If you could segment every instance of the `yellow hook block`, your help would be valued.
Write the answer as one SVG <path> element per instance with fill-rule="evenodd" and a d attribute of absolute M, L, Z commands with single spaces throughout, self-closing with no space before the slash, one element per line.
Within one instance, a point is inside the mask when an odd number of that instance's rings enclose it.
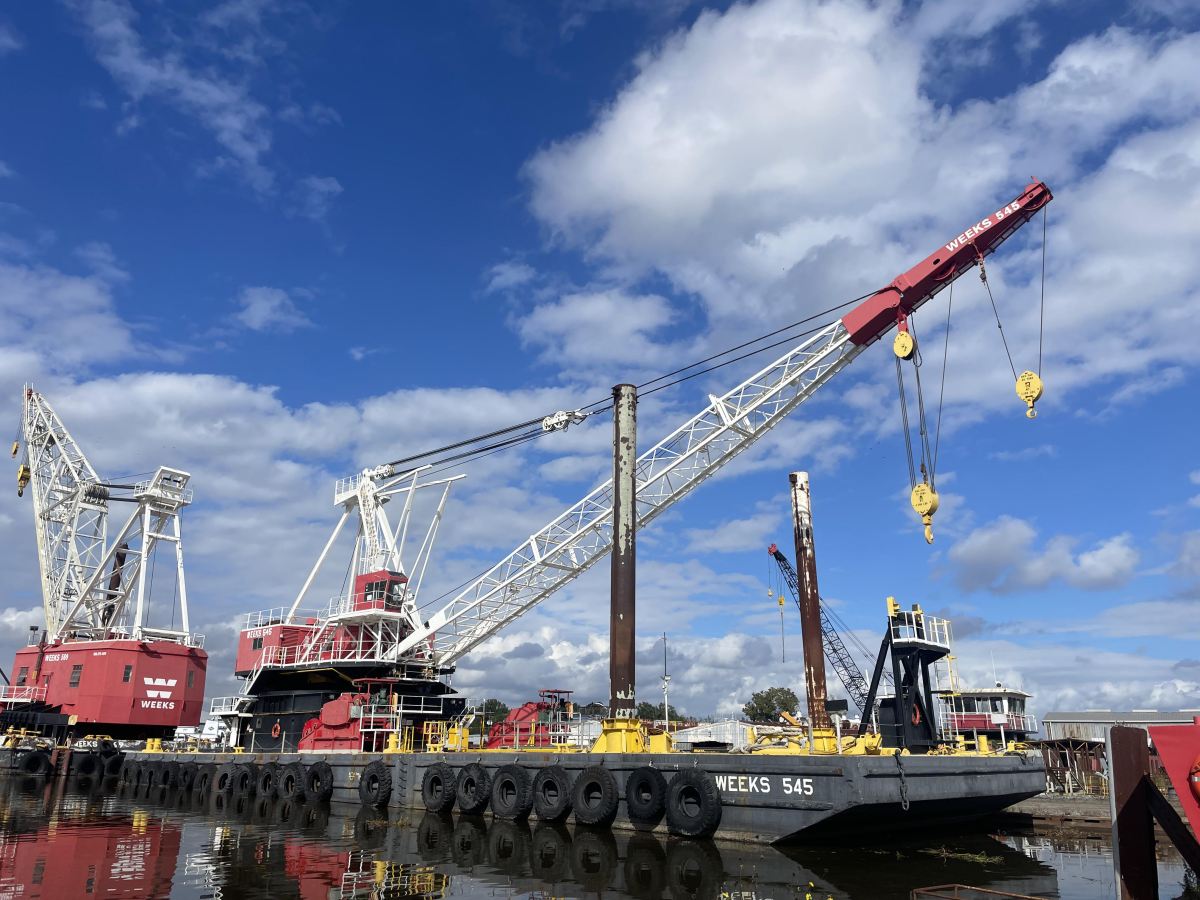
<path fill-rule="evenodd" d="M 1028 418 L 1036 418 L 1037 413 L 1034 407 L 1036 401 L 1042 397 L 1044 385 L 1039 376 L 1031 371 L 1025 371 L 1018 377 L 1015 389 L 1018 396 L 1021 400 L 1027 403 L 1028 407 L 1026 414 Z"/>
<path fill-rule="evenodd" d="M 915 350 L 915 342 L 911 334 L 906 331 L 899 331 L 894 339 L 893 348 L 895 355 L 901 359 L 906 360 L 911 359 Z"/>
<path fill-rule="evenodd" d="M 933 514 L 937 511 L 939 503 L 938 494 L 926 483 L 921 483 L 914 488 L 911 495 L 911 504 L 914 510 L 920 515 L 925 526 L 925 536 L 927 543 L 933 544 L 933 536 L 931 527 Z"/>

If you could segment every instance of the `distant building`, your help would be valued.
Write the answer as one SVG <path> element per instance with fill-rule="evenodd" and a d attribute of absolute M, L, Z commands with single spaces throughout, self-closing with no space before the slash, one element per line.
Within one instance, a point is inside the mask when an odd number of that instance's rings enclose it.
<path fill-rule="evenodd" d="M 1112 711 L 1107 709 L 1081 711 L 1049 712 L 1042 717 L 1045 740 L 1076 740 L 1105 742 L 1107 728 L 1116 725 L 1143 728 L 1153 725 L 1168 725 L 1172 724 L 1191 725 L 1195 716 L 1200 716 L 1200 710 L 1160 711 L 1152 710 Z"/>
<path fill-rule="evenodd" d="M 578 707 L 578 714 L 584 718 L 605 718 L 609 716 L 609 708 L 608 704 L 598 701 L 594 701 L 585 705 Z"/>

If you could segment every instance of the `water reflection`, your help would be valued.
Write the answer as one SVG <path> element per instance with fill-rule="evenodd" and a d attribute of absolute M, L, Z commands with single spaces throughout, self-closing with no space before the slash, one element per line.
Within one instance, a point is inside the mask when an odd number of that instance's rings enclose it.
<path fill-rule="evenodd" d="M 955 833 L 904 841 L 893 838 L 873 845 L 776 848 L 706 841 L 668 839 L 660 835 L 462 816 L 406 815 L 341 805 L 307 805 L 254 796 L 205 795 L 161 788 L 147 790 L 114 783 L 7 778 L 0 781 L 0 900 L 101 896 L 151 898 L 299 898 L 305 900 L 440 898 L 448 895 L 547 898 L 598 896 L 659 900 L 781 900 L 785 898 L 904 898 L 914 886 L 957 882 L 1045 897 L 1095 897 L 1112 883 L 1104 842 L 1065 835 Z M 1177 860 L 1163 859 L 1163 896 L 1174 896 L 1183 871 Z"/>

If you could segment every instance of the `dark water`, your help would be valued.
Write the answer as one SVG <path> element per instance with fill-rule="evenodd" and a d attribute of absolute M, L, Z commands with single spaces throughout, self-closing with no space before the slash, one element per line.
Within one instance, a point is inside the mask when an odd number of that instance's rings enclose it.
<path fill-rule="evenodd" d="M 1106 839 L 1065 833 L 1003 832 L 996 827 L 925 834 L 908 840 L 882 839 L 859 846 L 773 848 L 707 841 L 668 840 L 646 835 L 466 818 L 388 814 L 342 805 L 313 807 L 261 800 L 194 796 L 164 789 L 146 793 L 106 782 L 54 781 L 0 777 L 0 900 L 59 900 L 63 898 L 302 898 L 306 900 L 472 897 L 568 898 L 605 896 L 649 900 L 743 900 L 905 898 L 916 887 L 955 882 L 1046 897 L 1112 898 L 1111 852 Z M 1183 864 L 1162 847 L 1161 897 L 1173 898 L 1182 894 Z"/>

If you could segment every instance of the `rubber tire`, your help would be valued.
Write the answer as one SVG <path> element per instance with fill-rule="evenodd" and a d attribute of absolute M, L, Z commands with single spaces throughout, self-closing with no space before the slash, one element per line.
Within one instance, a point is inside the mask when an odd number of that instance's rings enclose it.
<path fill-rule="evenodd" d="M 173 761 L 166 761 L 159 764 L 160 784 L 169 788 L 173 788 L 178 787 L 180 782 L 179 775 L 180 763 Z"/>
<path fill-rule="evenodd" d="M 670 833 L 677 836 L 695 838 L 708 838 L 718 829 L 722 815 L 722 803 L 720 793 L 712 776 L 703 769 L 691 768 L 679 771 L 670 783 L 667 795 L 666 816 Z"/>
<path fill-rule="evenodd" d="M 333 773 L 329 764 L 323 761 L 319 761 L 307 767 L 303 783 L 305 796 L 309 802 L 323 803 L 328 801 L 332 795 L 334 786 L 333 781 Z"/>
<path fill-rule="evenodd" d="M 256 793 L 260 796 L 270 798 L 278 795 L 278 786 L 282 769 L 276 762 L 269 762 L 260 767 L 256 787 Z"/>
<path fill-rule="evenodd" d="M 356 848 L 361 851 L 374 851 L 380 849 L 385 843 L 390 822 L 386 818 L 386 812 L 383 819 L 379 818 L 380 810 L 365 805 L 357 814 L 354 825 L 354 834 Z"/>
<path fill-rule="evenodd" d="M 523 820 L 530 814 L 533 804 L 533 792 L 531 780 L 527 771 L 519 765 L 508 764 L 501 767 L 492 778 L 491 805 L 493 814 L 497 819 Z"/>
<path fill-rule="evenodd" d="M 259 773 L 258 765 L 248 763 L 234 763 L 233 792 L 241 796 L 253 796 L 256 792 Z"/>
<path fill-rule="evenodd" d="M 451 846 L 451 856 L 455 865 L 462 868 L 469 868 L 482 863 L 486 859 L 487 839 L 487 826 L 481 818 L 469 817 L 461 817 L 453 832 Z"/>
<path fill-rule="evenodd" d="M 428 811 L 419 824 L 417 835 L 418 851 L 422 860 L 427 863 L 435 863 L 443 861 L 449 856 L 453 830 L 453 820 L 448 816 Z"/>
<path fill-rule="evenodd" d="M 304 782 L 305 778 L 305 770 L 303 764 L 298 761 L 294 761 L 283 767 L 279 782 L 279 798 L 294 802 L 302 802 L 305 798 Z"/>
<path fill-rule="evenodd" d="M 201 795 L 206 795 L 213 791 L 215 783 L 218 766 L 211 763 L 199 765 L 194 783 L 194 789 Z"/>
<path fill-rule="evenodd" d="M 490 800 L 491 788 L 491 777 L 479 763 L 471 763 L 459 770 L 455 785 L 456 798 L 460 811 L 465 815 L 480 815 L 485 811 Z"/>
<path fill-rule="evenodd" d="M 533 782 L 533 808 L 540 821 L 554 823 L 564 821 L 572 812 L 572 782 L 569 775 L 562 766 L 555 765 L 540 769 Z"/>
<path fill-rule="evenodd" d="M 358 788 L 359 797 L 365 807 L 380 809 L 387 807 L 392 791 L 392 771 L 385 762 L 377 759 L 372 761 L 365 766 L 359 779 Z"/>
<path fill-rule="evenodd" d="M 212 781 L 211 788 L 214 794 L 232 793 L 235 781 L 235 774 L 238 764 L 232 761 L 228 761 L 218 767 Z"/>
<path fill-rule="evenodd" d="M 18 768 L 22 774 L 37 776 L 48 776 L 52 769 L 50 756 L 41 750 L 32 750 L 23 755 L 18 763 Z"/>
<path fill-rule="evenodd" d="M 666 857 L 663 847 L 657 839 L 649 835 L 639 834 L 632 837 L 627 845 L 624 872 L 625 891 L 639 900 L 658 900 L 662 897 L 666 881 Z"/>
<path fill-rule="evenodd" d="M 427 768 L 422 779 L 422 800 L 427 811 L 437 814 L 450 813 L 456 802 L 456 780 L 454 770 L 446 763 L 437 763 Z"/>
<path fill-rule="evenodd" d="M 610 831 L 604 830 L 577 829 L 571 847 L 571 864 L 574 881 L 578 882 L 583 892 L 589 893 L 606 891 L 612 885 L 618 864 L 618 853 L 615 839 Z"/>
<path fill-rule="evenodd" d="M 488 830 L 488 861 L 490 866 L 503 874 L 513 877 L 518 877 L 524 874 L 530 848 L 530 836 L 527 823 L 509 820 L 494 820 Z"/>
<path fill-rule="evenodd" d="M 724 877 L 721 854 L 712 843 L 707 841 L 679 840 L 668 843 L 666 870 L 667 887 L 674 900 L 717 900 Z"/>
<path fill-rule="evenodd" d="M 572 799 L 576 822 L 589 827 L 605 827 L 610 826 L 617 814 L 620 796 L 615 778 L 610 771 L 602 766 L 588 766 L 577 778 L 572 790 Z"/>
<path fill-rule="evenodd" d="M 194 789 L 200 766 L 194 762 L 186 762 L 180 765 L 178 775 L 178 781 L 179 787 L 186 791 L 190 791 Z"/>
<path fill-rule="evenodd" d="M 664 815 L 668 787 L 666 779 L 659 769 L 645 765 L 633 771 L 627 778 L 625 788 L 625 797 L 628 817 L 635 825 L 652 827 L 660 822 Z"/>
<path fill-rule="evenodd" d="M 135 761 L 130 759 L 122 762 L 119 773 L 119 782 L 125 784 L 133 784 L 137 773 L 138 765 Z"/>
<path fill-rule="evenodd" d="M 546 822 L 538 824 L 534 831 L 531 843 L 530 864 L 533 877 L 543 882 L 555 884 L 562 882 L 570 870 L 571 853 L 571 837 L 562 825 Z"/>
<path fill-rule="evenodd" d="M 107 776 L 118 776 L 121 774 L 125 760 L 124 754 L 118 753 L 114 753 L 104 758 L 104 774 Z"/>
<path fill-rule="evenodd" d="M 104 766 L 104 762 L 101 757 L 94 753 L 85 753 L 77 760 L 72 762 L 72 767 L 73 773 L 80 776 L 91 777 L 98 776 L 103 772 Z"/>
<path fill-rule="evenodd" d="M 162 763 L 159 761 L 153 761 L 144 765 L 143 770 L 143 784 L 146 789 L 148 798 L 150 791 L 162 786 Z"/>

